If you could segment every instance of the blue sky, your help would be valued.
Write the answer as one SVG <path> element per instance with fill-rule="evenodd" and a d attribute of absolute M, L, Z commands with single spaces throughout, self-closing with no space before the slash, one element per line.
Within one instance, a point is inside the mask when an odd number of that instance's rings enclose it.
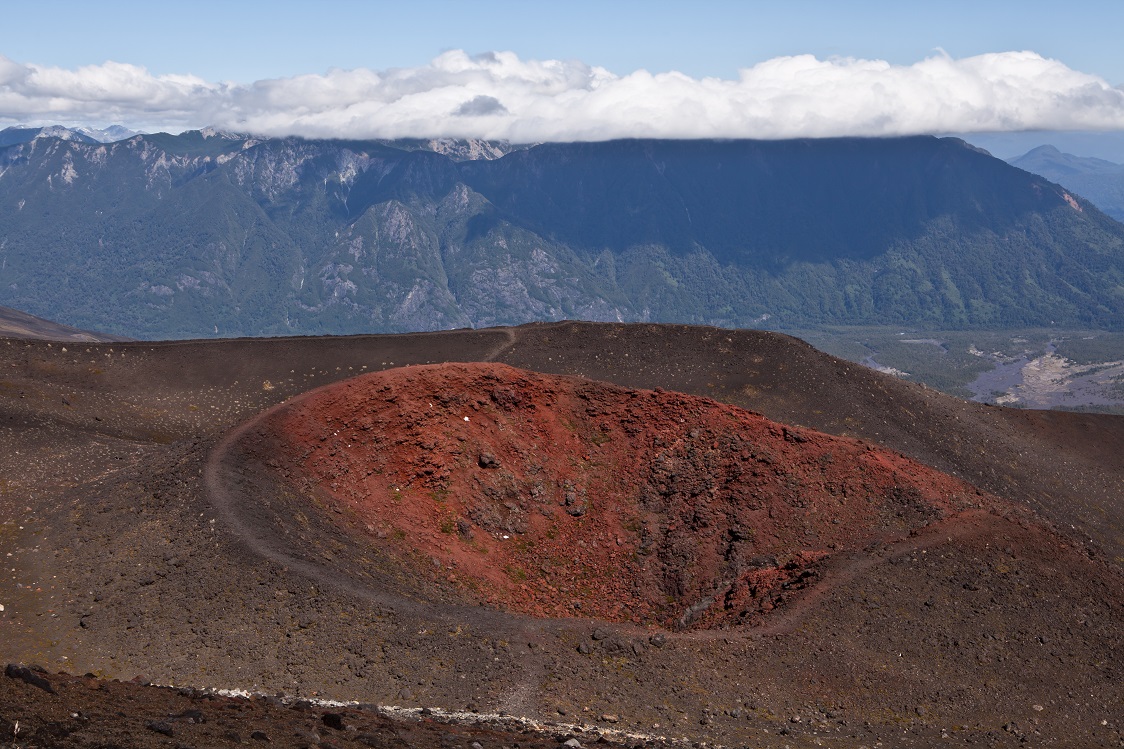
<path fill-rule="evenodd" d="M 641 68 L 654 72 L 676 70 L 694 77 L 732 77 L 738 69 L 773 57 L 809 53 L 819 57 L 854 56 L 909 65 L 941 48 L 955 58 L 1010 50 L 1031 50 L 1118 85 L 1124 84 L 1124 54 L 1121 50 L 1124 1 L 1074 2 L 944 0 L 940 2 L 805 0 L 681 2 L 620 0 L 541 2 L 506 0 L 412 0 L 408 2 L 250 2 L 202 0 L 172 5 L 147 2 L 74 2 L 58 0 L 50 3 L 5 3 L 0 31 L 0 53 L 18 62 L 71 67 L 113 60 L 144 66 L 155 74 L 190 73 L 208 80 L 248 82 L 265 78 L 324 72 L 332 67 L 381 69 L 422 65 L 446 49 L 462 49 L 470 53 L 509 50 L 526 59 L 578 59 L 622 75 Z"/>
<path fill-rule="evenodd" d="M 0 32 L 0 126 L 16 122 L 108 124 L 119 119 L 138 128 L 175 130 L 210 124 L 258 132 L 374 137 L 407 134 L 552 139 L 661 135 L 672 137 L 771 137 L 1044 129 L 1124 130 L 1124 55 L 1120 51 L 1124 1 L 1023 2 L 944 0 L 938 3 L 806 0 L 680 3 L 630 0 L 554 3 L 505 0 L 417 0 L 406 2 L 193 2 L 173 5 L 133 2 L 5 4 Z M 485 52 L 514 53 L 492 59 Z M 1027 51 L 1033 56 L 995 55 Z"/>

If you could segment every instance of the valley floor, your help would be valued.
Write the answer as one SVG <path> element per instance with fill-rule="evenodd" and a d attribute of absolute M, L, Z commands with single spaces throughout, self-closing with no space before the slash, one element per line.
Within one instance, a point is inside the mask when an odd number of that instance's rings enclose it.
<path fill-rule="evenodd" d="M 895 327 L 836 328 L 790 331 L 823 351 L 914 382 L 924 383 L 953 395 L 979 402 L 1023 408 L 1072 410 L 1124 414 L 1124 333 L 1087 330 L 1022 329 L 989 331 L 919 331 Z"/>

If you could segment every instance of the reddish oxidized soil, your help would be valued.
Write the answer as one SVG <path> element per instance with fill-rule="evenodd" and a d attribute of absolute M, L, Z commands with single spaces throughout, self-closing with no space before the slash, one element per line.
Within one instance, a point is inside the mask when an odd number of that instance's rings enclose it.
<path fill-rule="evenodd" d="M 969 508 L 996 506 L 999 500 L 947 475 L 861 441 L 780 425 L 752 412 L 707 399 L 672 392 L 637 390 L 576 378 L 544 375 L 496 364 L 449 364 L 409 367 L 368 375 L 320 390 L 279 412 L 271 422 L 291 465 L 298 465 L 321 501 L 353 514 L 379 549 L 415 569 L 423 581 L 442 575 L 468 598 L 520 612 L 548 616 L 578 615 L 680 628 L 722 627 L 753 622 L 818 580 L 824 559 L 837 552 L 895 538 Z"/>

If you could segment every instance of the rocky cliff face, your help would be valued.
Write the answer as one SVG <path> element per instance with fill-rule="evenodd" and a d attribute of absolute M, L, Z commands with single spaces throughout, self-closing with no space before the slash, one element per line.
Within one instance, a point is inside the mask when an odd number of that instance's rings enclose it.
<path fill-rule="evenodd" d="M 1068 323 L 1109 326 L 1124 325 L 1124 302 L 1116 291 L 1124 280 L 1124 229 L 1061 188 L 949 139 L 699 142 L 640 141 L 547 145 L 526 149 L 486 143 L 263 140 L 206 130 L 177 135 L 143 135 L 108 144 L 44 137 L 0 148 L 0 303 L 84 327 L 139 337 L 344 333 L 482 326 L 568 318 L 671 321 L 727 325 L 904 322 L 952 326 Z"/>

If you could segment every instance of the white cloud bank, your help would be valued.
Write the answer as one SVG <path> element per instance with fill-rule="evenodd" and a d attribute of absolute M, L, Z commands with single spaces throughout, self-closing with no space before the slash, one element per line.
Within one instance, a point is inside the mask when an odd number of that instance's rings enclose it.
<path fill-rule="evenodd" d="M 423 67 L 376 71 L 361 69 L 258 81 L 251 84 L 213 83 L 191 76 L 154 76 L 140 66 L 111 62 L 72 70 L 17 63 L 0 55 L 0 123 L 121 123 L 135 127 L 177 131 L 208 125 L 254 134 L 344 138 L 475 137 L 519 142 L 597 140 L 627 137 L 698 138 L 770 138 L 1037 130 L 1124 130 L 1124 90 L 1032 52 L 1004 52 L 954 59 L 940 54 L 905 67 L 875 60 L 847 59 L 820 60 L 808 55 L 771 59 L 740 71 L 737 79 L 693 78 L 676 72 L 653 74 L 643 70 L 622 76 L 578 62 L 522 60 L 508 51 L 474 56 L 450 50 Z"/>

